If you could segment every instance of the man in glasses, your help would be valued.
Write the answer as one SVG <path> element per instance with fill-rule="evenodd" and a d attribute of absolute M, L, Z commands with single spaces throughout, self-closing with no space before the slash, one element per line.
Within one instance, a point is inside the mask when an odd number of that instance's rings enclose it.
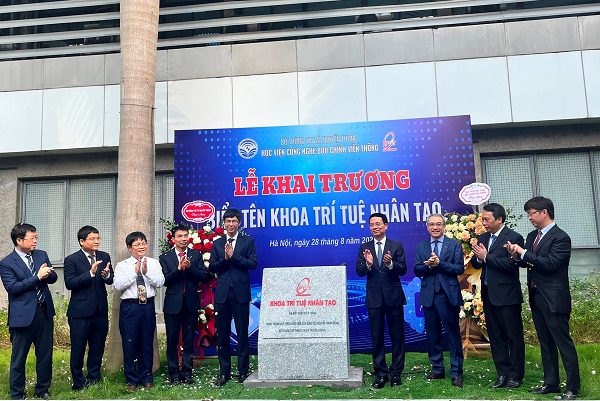
<path fill-rule="evenodd" d="M 444 358 L 442 345 L 443 341 L 442 326 L 445 330 L 450 352 L 450 373 L 452 386 L 463 387 L 463 359 L 462 342 L 459 327 L 459 312 L 463 303 L 459 284 L 457 276 L 464 273 L 464 261 L 462 247 L 459 242 L 444 235 L 445 229 L 445 218 L 439 214 L 431 214 L 427 220 L 427 229 L 431 238 L 419 243 L 416 248 L 414 271 L 415 275 L 421 278 L 420 302 L 423 308 L 429 358 L 431 363 L 432 371 L 423 378 L 428 380 L 445 378 Z"/>
<path fill-rule="evenodd" d="M 34 394 L 39 398 L 46 399 L 50 397 L 49 389 L 52 377 L 53 333 L 53 319 L 55 312 L 51 294 L 48 285 L 57 282 L 57 277 L 45 251 L 36 249 L 38 238 L 36 229 L 33 225 L 21 223 L 12 228 L 11 237 L 15 249 L 0 262 L 0 273 L 3 284 L 8 294 L 8 323 L 12 348 L 10 367 L 10 399 L 25 399 L 25 365 L 32 342 L 35 347 L 37 381 Z"/>
<path fill-rule="evenodd" d="M 81 228 L 77 234 L 80 250 L 66 257 L 64 261 L 64 269 L 65 285 L 71 292 L 67 314 L 70 331 L 71 346 L 70 365 L 73 381 L 72 390 L 81 390 L 86 386 L 99 382 L 102 362 L 108 330 L 108 307 L 106 286 L 113 283 L 114 275 L 111 265 L 111 259 L 108 253 L 100 251 L 100 238 L 99 231 L 94 227 L 87 225 Z M 87 378 L 83 374 L 83 364 L 86 347 L 88 348 L 87 369 Z"/>
<path fill-rule="evenodd" d="M 535 229 L 529 233 L 525 242 L 525 249 L 517 244 L 507 242 L 507 249 L 521 267 L 527 268 L 527 285 L 529 290 L 532 315 L 540 345 L 544 377 L 543 385 L 530 391 L 539 395 L 561 392 L 560 386 L 558 356 L 559 350 L 566 373 L 566 387 L 562 395 L 554 399 L 575 400 L 579 394 L 580 386 L 580 377 L 577 352 L 570 334 L 569 325 L 571 309 L 571 300 L 568 271 L 571 254 L 571 240 L 568 234 L 558 227 L 554 221 L 554 205 L 550 199 L 539 196 L 526 201 L 524 210 Z"/>
<path fill-rule="evenodd" d="M 220 369 L 220 377 L 215 383 L 217 387 L 224 386 L 231 377 L 231 357 L 230 346 L 231 320 L 234 319 L 238 343 L 238 365 L 239 375 L 238 382 L 243 384 L 249 373 L 249 345 L 248 332 L 251 295 L 249 271 L 256 269 L 258 265 L 254 240 L 249 236 L 240 234 L 239 227 L 242 217 L 241 211 L 235 209 L 229 209 L 224 212 L 223 217 L 226 234 L 214 241 L 211 251 L 209 271 L 218 275 L 217 287 L 215 291 L 215 301 L 216 323 L 218 335 L 218 354 Z"/>
<path fill-rule="evenodd" d="M 125 241 L 131 257 L 118 263 L 115 268 L 114 288 L 121 292 L 121 300 L 119 320 L 119 328 L 122 339 L 122 345 L 124 357 L 124 369 L 127 391 L 135 391 L 139 385 L 149 389 L 154 387 L 152 370 L 154 333 L 156 329 L 156 314 L 154 301 L 157 289 L 163 285 L 165 280 L 158 260 L 146 256 L 148 245 L 146 237 L 142 232 L 133 232 L 128 234 Z"/>

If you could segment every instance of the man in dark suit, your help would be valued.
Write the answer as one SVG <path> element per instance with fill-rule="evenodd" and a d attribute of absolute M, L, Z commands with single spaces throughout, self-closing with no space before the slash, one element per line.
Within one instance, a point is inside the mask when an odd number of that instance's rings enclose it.
<path fill-rule="evenodd" d="M 577 353 L 569 329 L 569 323 L 571 308 L 571 300 L 568 271 L 571 252 L 571 238 L 554 223 L 554 207 L 551 200 L 543 197 L 534 197 L 525 203 L 524 208 L 529 220 L 536 229 L 528 234 L 525 249 L 517 244 L 507 243 L 508 250 L 521 266 L 527 268 L 527 277 L 532 315 L 540 345 L 544 375 L 544 383 L 541 387 L 530 390 L 535 394 L 560 393 L 558 353 L 560 351 L 567 378 L 565 391 L 562 395 L 554 398 L 570 400 L 576 399 L 580 389 L 580 377 Z"/>
<path fill-rule="evenodd" d="M 67 314 L 70 331 L 71 346 L 70 365 L 73 381 L 72 390 L 82 390 L 85 386 L 97 383 L 100 379 L 100 372 L 108 329 L 108 307 L 106 286 L 112 284 L 114 275 L 109 254 L 99 250 L 100 244 L 100 236 L 98 230 L 92 226 L 86 225 L 79 230 L 77 236 L 81 249 L 65 258 L 64 263 L 64 270 L 65 284 L 71 293 Z M 86 347 L 88 347 L 87 370 L 87 377 L 84 377 L 82 370 Z"/>
<path fill-rule="evenodd" d="M 8 323 L 12 348 L 10 367 L 10 393 L 11 399 L 25 399 L 25 365 L 32 342 L 35 347 L 37 382 L 35 388 L 36 397 L 46 399 L 50 397 L 49 389 L 52 377 L 53 333 L 53 318 L 55 311 L 50 290 L 47 285 L 57 282 L 57 276 L 52 267 L 46 252 L 36 249 L 38 239 L 36 229 L 32 224 L 17 224 L 11 231 L 11 237 L 15 249 L 0 262 L 0 273 L 3 284 L 8 294 Z"/>
<path fill-rule="evenodd" d="M 211 251 L 209 268 L 210 272 L 217 274 L 218 278 L 215 294 L 215 303 L 216 323 L 218 335 L 218 354 L 220 369 L 220 377 L 215 384 L 219 387 L 224 385 L 231 377 L 231 356 L 230 347 L 231 319 L 233 318 L 237 334 L 238 344 L 237 353 L 238 357 L 239 383 L 243 383 L 249 374 L 249 347 L 248 332 L 251 295 L 249 271 L 257 268 L 258 264 L 254 240 L 250 236 L 240 234 L 238 230 L 242 217 L 241 211 L 234 209 L 227 209 L 223 215 L 226 235 L 214 241 Z"/>
<path fill-rule="evenodd" d="M 516 388 L 520 386 L 524 375 L 525 361 L 525 349 L 521 311 L 521 305 L 523 301 L 519 276 L 519 268 L 515 260 L 511 256 L 505 246 L 508 241 L 523 247 L 524 241 L 522 236 L 504 225 L 506 218 L 506 211 L 502 206 L 496 203 L 491 203 L 483 207 L 482 222 L 487 232 L 479 236 L 478 243 L 473 247 L 474 257 L 471 264 L 477 269 L 482 269 L 481 280 L 482 285 L 481 290 L 492 354 L 498 377 L 492 388 Z"/>
<path fill-rule="evenodd" d="M 386 215 L 381 213 L 372 213 L 369 219 L 369 227 L 374 240 L 361 244 L 356 263 L 356 271 L 359 277 L 367 276 L 365 304 L 368 310 L 369 322 L 371 331 L 373 366 L 376 377 L 372 385 L 375 388 L 383 388 L 388 379 L 388 374 L 391 378 L 390 387 L 402 385 L 401 374 L 404 368 L 405 360 L 404 307 L 406 299 L 399 277 L 405 275 L 407 271 L 404 249 L 401 243 L 385 237 L 388 226 L 388 220 Z M 384 319 L 387 319 L 388 329 L 392 347 L 392 361 L 388 369 L 385 357 L 384 334 Z"/>
<path fill-rule="evenodd" d="M 429 358 L 432 366 L 431 374 L 425 375 L 425 379 L 440 379 L 445 378 L 445 371 L 444 367 L 442 325 L 445 331 L 450 353 L 450 371 L 452 386 L 463 387 L 463 357 L 462 344 L 459 326 L 459 316 L 460 308 L 463 304 L 460 288 L 457 276 L 464 272 L 464 259 L 461 243 L 444 235 L 445 227 L 445 220 L 443 216 L 438 214 L 431 214 L 427 220 L 427 228 L 431 238 L 421 242 L 417 245 L 414 270 L 415 275 L 421 278 L 420 302 L 424 310 L 425 324 Z"/>
<path fill-rule="evenodd" d="M 188 247 L 189 241 L 189 228 L 184 225 L 177 225 L 171 231 L 174 242 L 174 248 L 160 256 L 159 260 L 165 279 L 166 289 L 163 308 L 167 340 L 167 359 L 170 384 L 175 385 L 182 383 L 194 385 L 195 381 L 192 377 L 194 348 L 193 343 L 195 326 L 198 320 L 198 312 L 200 305 L 198 290 L 198 283 L 211 278 L 205 269 L 201 253 Z M 183 349 L 180 369 L 178 347 L 181 332 Z"/>

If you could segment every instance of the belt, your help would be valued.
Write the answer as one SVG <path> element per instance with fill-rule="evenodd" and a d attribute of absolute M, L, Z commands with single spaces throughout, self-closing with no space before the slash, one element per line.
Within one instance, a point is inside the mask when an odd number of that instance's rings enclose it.
<path fill-rule="evenodd" d="M 121 302 L 123 302 L 135 304 L 144 304 L 152 302 L 154 299 L 154 297 L 149 297 L 151 298 L 147 298 L 146 302 L 143 302 L 136 298 L 132 298 L 122 299 Z"/>

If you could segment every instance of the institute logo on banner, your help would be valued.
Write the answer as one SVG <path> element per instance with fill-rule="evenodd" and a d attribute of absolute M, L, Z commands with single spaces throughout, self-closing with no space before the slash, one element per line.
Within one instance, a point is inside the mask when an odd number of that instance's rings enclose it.
<path fill-rule="evenodd" d="M 385 136 L 383 140 L 383 151 L 385 152 L 389 152 L 396 151 L 395 144 L 396 144 L 394 132 L 388 132 Z"/>
<path fill-rule="evenodd" d="M 258 145 L 256 141 L 250 138 L 245 138 L 240 141 L 238 145 L 238 153 L 242 158 L 246 159 L 250 159 L 254 157 L 258 152 Z"/>
<path fill-rule="evenodd" d="M 189 202 L 184 205 L 181 210 L 181 213 L 184 219 L 190 222 L 198 223 L 202 223 L 208 221 L 212 219 L 215 213 L 215 207 L 210 203 L 205 201 L 199 200 L 194 200 L 196 201 Z"/>
<path fill-rule="evenodd" d="M 310 291 L 310 279 L 306 277 L 305 277 L 297 284 L 296 291 L 296 296 L 310 296 L 309 289 Z"/>

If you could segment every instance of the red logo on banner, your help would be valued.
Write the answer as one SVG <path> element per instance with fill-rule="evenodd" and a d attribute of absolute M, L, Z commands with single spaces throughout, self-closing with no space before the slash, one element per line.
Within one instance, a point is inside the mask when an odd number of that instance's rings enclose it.
<path fill-rule="evenodd" d="M 395 151 L 398 150 L 394 147 L 396 143 L 395 138 L 395 136 L 393 132 L 388 132 L 384 138 L 383 141 L 383 151 L 386 152 Z"/>
<path fill-rule="evenodd" d="M 296 296 L 310 296 L 310 292 L 309 294 L 308 291 L 310 288 L 310 279 L 308 278 L 303 278 L 298 284 L 296 288 Z"/>
<path fill-rule="evenodd" d="M 211 203 L 199 200 L 189 202 L 184 205 L 181 210 L 181 214 L 187 221 L 196 223 L 200 223 L 205 222 L 209 220 L 214 216 L 215 212 L 215 207 Z"/>

